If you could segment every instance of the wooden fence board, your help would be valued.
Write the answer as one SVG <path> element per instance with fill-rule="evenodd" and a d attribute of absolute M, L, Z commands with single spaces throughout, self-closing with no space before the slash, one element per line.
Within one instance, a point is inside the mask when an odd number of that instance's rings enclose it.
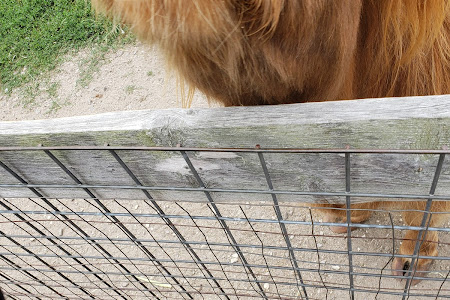
<path fill-rule="evenodd" d="M 437 96 L 359 100 L 256 107 L 240 107 L 205 109 L 177 109 L 154 111 L 130 111 L 48 120 L 9 122 L 0 122 L 0 147 L 79 146 L 174 146 L 212 148 L 253 148 L 257 143 L 264 148 L 312 148 L 329 149 L 350 147 L 354 149 L 394 149 L 439 150 L 450 144 L 450 95 Z M 405 155 L 399 154 L 352 154 L 351 159 L 352 191 L 361 193 L 428 194 L 439 156 L 426 154 Z M 345 192 L 344 154 L 271 154 L 264 154 L 275 190 L 314 192 Z M 268 190 L 257 153 L 203 152 L 188 153 L 206 187 L 217 189 Z M 176 187 L 187 188 L 198 187 L 198 183 L 179 152 L 120 151 L 119 155 L 145 186 Z M 55 151 L 51 152 L 84 183 L 99 186 L 110 185 L 133 186 L 134 182 L 107 151 Z M 43 151 L 0 151 L 0 160 L 30 183 L 37 184 L 64 185 L 75 184 Z M 145 197 L 141 190 L 92 188 L 98 198 L 115 198 L 138 199 Z M 152 197 L 159 199 L 203 200 L 206 196 L 201 192 L 150 190 Z M 270 200 L 270 194 L 260 195 L 249 193 L 226 193 L 212 192 L 215 200 L 232 201 Z M 63 198 L 87 197 L 85 191 L 77 188 L 39 188 L 44 196 Z M 450 168 L 447 157 L 436 193 L 444 195 L 450 190 Z M 0 197 L 30 197 L 34 194 L 25 188 L 0 187 Z M 289 201 L 316 201 L 322 199 L 333 201 L 344 201 L 343 197 L 316 197 L 282 194 L 279 199 Z M 18 184 L 19 181 L 0 168 L 0 184 Z"/>

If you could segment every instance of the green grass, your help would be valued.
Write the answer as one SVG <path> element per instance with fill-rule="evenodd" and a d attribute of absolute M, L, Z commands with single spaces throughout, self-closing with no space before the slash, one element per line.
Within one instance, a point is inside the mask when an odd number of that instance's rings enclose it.
<path fill-rule="evenodd" d="M 60 85 L 59 83 L 53 82 L 51 83 L 49 83 L 46 91 L 51 98 L 56 98 L 57 96 L 58 89 Z"/>
<path fill-rule="evenodd" d="M 125 92 L 129 95 L 134 94 L 132 93 L 136 90 L 136 86 L 132 85 L 128 85 L 127 87 L 126 85 Z"/>
<path fill-rule="evenodd" d="M 37 80 L 56 67 L 61 61 L 64 55 L 71 51 L 76 51 L 82 48 L 91 47 L 96 54 L 90 63 L 89 70 L 93 70 L 92 64 L 97 65 L 94 61 L 102 56 L 110 47 L 129 42 L 134 39 L 132 35 L 115 26 L 107 19 L 95 16 L 90 6 L 90 1 L 82 0 L 0 0 L 0 86 L 2 92 L 10 93 L 13 89 Z"/>

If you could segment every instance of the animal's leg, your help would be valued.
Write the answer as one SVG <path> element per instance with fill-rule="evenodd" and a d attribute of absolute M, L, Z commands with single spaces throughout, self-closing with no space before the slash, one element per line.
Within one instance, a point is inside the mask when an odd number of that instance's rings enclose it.
<path fill-rule="evenodd" d="M 418 242 L 420 246 L 419 251 L 420 256 L 438 256 L 438 233 L 435 231 L 423 231 L 420 235 L 420 231 L 408 230 L 406 233 L 399 250 L 399 254 L 404 255 L 412 255 Z M 402 257 L 396 257 L 392 264 L 392 274 L 399 276 L 406 276 L 414 274 L 415 277 L 425 277 L 429 268 L 433 261 L 432 259 L 421 258 L 415 260 L 414 266 L 412 274 L 407 274 L 412 262 L 412 258 Z M 407 211 L 403 213 L 403 217 L 407 225 L 412 226 L 420 226 L 423 218 L 423 213 L 411 211 Z M 429 213 L 425 226 L 429 221 L 429 227 L 439 227 L 448 215 L 444 214 L 435 214 Z M 445 202 L 436 201 L 432 205 L 430 212 L 444 212 L 448 210 Z M 414 210 L 424 210 L 425 208 L 426 202 L 422 201 L 418 202 L 407 202 L 404 206 Z M 415 279 L 411 281 L 412 285 L 417 284 L 421 280 Z"/>
<path fill-rule="evenodd" d="M 410 269 L 412 258 L 400 257 L 396 257 L 392 264 L 392 274 L 398 276 L 407 276 L 414 274 L 414 277 L 426 277 L 427 272 L 432 262 L 432 259 L 416 259 L 414 265 L 412 274 L 407 271 Z M 421 246 L 420 245 L 419 255 L 424 256 L 437 256 L 438 252 L 437 249 L 438 237 L 437 232 L 431 231 L 423 234 L 420 240 Z M 418 238 L 419 231 L 408 230 L 406 233 L 399 250 L 399 254 L 406 255 L 412 255 Z M 417 279 L 413 279 L 410 284 L 415 285 L 422 280 Z"/>
<path fill-rule="evenodd" d="M 328 204 L 322 204 L 317 206 L 320 207 L 319 212 L 323 214 L 323 221 L 333 223 L 347 223 L 347 213 L 345 209 L 346 205 Z M 381 202 L 371 202 L 367 203 L 351 204 L 351 223 L 361 223 L 369 219 L 373 211 L 372 210 L 377 208 Z M 347 232 L 347 227 L 335 226 L 331 226 L 329 229 L 336 233 L 343 233 Z M 357 228 L 351 227 L 352 231 Z"/>

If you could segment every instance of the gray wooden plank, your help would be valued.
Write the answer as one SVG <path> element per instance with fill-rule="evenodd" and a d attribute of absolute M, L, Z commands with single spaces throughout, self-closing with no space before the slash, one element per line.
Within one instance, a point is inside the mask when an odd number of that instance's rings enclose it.
<path fill-rule="evenodd" d="M 0 122 L 0 147 L 61 146 L 101 146 L 107 144 L 114 146 L 173 146 L 214 148 L 245 147 L 253 148 L 258 143 L 264 148 L 318 148 L 323 149 L 351 147 L 357 149 L 439 149 L 450 144 L 450 95 L 437 96 L 375 99 L 254 107 L 239 107 L 204 109 L 177 109 L 154 111 L 130 111 L 48 120 L 9 122 Z M 437 155 L 353 154 L 352 159 L 352 191 L 361 193 L 428 194 L 437 161 Z M 345 190 L 344 156 L 340 154 L 274 154 L 264 154 L 275 190 L 314 192 L 341 192 Z M 256 153 L 194 152 L 188 154 L 207 187 L 226 190 L 233 189 L 267 190 L 267 184 Z M 145 186 L 179 187 L 184 188 L 199 186 L 179 152 L 122 151 L 117 152 Z M 133 181 L 107 151 L 72 151 L 52 151 L 83 183 L 99 186 L 110 185 L 134 185 Z M 65 185 L 74 183 L 43 151 L 0 151 L 0 160 L 31 183 Z M 198 201 L 206 199 L 203 192 L 173 191 L 153 191 L 149 194 L 158 199 Z M 92 189 L 99 198 L 143 199 L 143 191 L 97 188 Z M 258 194 L 213 192 L 214 199 L 222 201 L 239 201 L 268 200 L 271 196 Z M 48 197 L 71 198 L 87 197 L 82 189 L 41 188 L 41 192 Z M 315 197 L 279 194 L 280 201 L 345 201 L 340 197 Z M 450 189 L 450 167 L 445 163 L 436 194 L 446 195 Z M 30 197 L 30 190 L 0 187 L 0 197 Z M 14 184 L 18 181 L 0 169 L 0 184 Z"/>

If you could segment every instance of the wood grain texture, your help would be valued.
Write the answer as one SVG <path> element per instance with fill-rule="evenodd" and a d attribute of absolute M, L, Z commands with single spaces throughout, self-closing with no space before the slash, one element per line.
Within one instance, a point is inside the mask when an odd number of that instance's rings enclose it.
<path fill-rule="evenodd" d="M 130 111 L 48 120 L 11 122 L 0 122 L 0 147 L 54 146 L 101 146 L 107 144 L 114 146 L 173 146 L 215 148 L 252 148 L 258 143 L 264 148 L 318 148 L 323 149 L 351 147 L 357 149 L 397 149 L 438 150 L 450 144 L 450 95 L 437 96 L 344 101 L 256 107 L 232 107 L 228 108 L 146 111 Z M 351 191 L 362 193 L 417 194 L 428 195 L 438 159 L 438 155 L 364 154 L 352 154 L 351 159 Z M 344 154 L 284 154 L 264 154 L 275 190 L 310 192 L 345 192 Z M 269 190 L 257 153 L 201 152 L 187 153 L 207 188 Z M 175 187 L 200 187 L 179 151 L 165 152 L 121 150 L 118 154 L 144 186 Z M 101 186 L 107 185 L 132 186 L 136 184 L 108 151 L 51 151 L 82 183 Z M 76 184 L 44 151 L 0 151 L 0 160 L 31 184 Z M 204 192 L 149 190 L 154 199 L 206 201 Z M 93 193 L 100 198 L 145 199 L 143 191 L 104 188 L 94 188 Z M 265 194 L 211 192 L 216 201 L 236 201 L 271 200 L 271 195 Z M 39 188 L 46 197 L 70 198 L 87 197 L 86 192 L 81 189 L 65 188 Z M 450 163 L 446 157 L 436 194 L 447 195 L 450 190 Z M 280 201 L 344 201 L 344 197 L 316 197 L 284 194 L 278 196 Z M 0 197 L 32 197 L 33 193 L 27 189 L 0 187 Z M 0 184 L 15 184 L 20 183 L 4 170 L 0 168 Z"/>

